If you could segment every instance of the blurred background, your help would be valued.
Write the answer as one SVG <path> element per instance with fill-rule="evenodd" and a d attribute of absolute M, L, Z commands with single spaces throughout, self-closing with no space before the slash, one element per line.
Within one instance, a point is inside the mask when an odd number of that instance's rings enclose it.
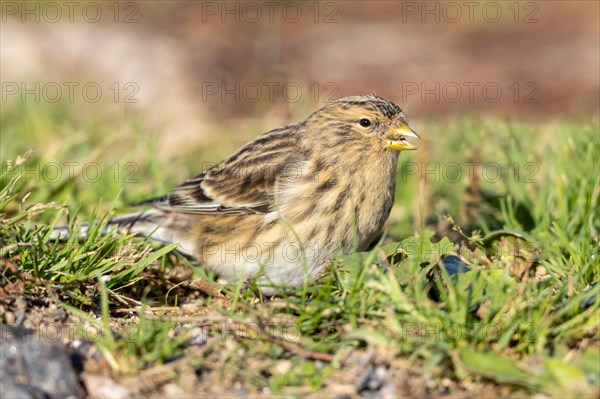
<path fill-rule="evenodd" d="M 304 118 L 326 102 L 344 96 L 373 92 L 399 103 L 423 138 L 415 154 L 403 154 L 402 160 L 422 169 L 446 163 L 485 160 L 506 165 L 517 160 L 505 146 L 538 148 L 541 154 L 555 144 L 553 128 L 531 129 L 530 134 L 516 133 L 489 121 L 517 121 L 543 126 L 557 120 L 590 121 L 597 125 L 600 102 L 600 3 L 592 1 L 337 1 L 276 1 L 266 2 L 208 1 L 36 2 L 8 1 L 1 2 L 2 144 L 0 154 L 3 162 L 33 149 L 37 167 L 39 198 L 63 201 L 74 198 L 77 205 L 97 203 L 99 194 L 122 205 L 147 196 L 162 194 L 181 181 L 215 163 L 261 132 Z M 463 178 L 445 179 L 444 170 L 437 170 L 437 180 L 423 186 L 409 168 L 400 178 L 398 204 L 389 220 L 418 223 L 420 215 L 469 214 L 469 203 L 481 203 L 478 182 Z M 92 164 L 95 172 L 115 175 L 104 187 L 85 171 Z M 43 167 L 58 161 L 60 178 L 52 180 Z M 75 163 L 76 176 L 68 175 L 70 163 Z M 500 195 L 507 189 L 494 185 Z M 528 164 L 519 166 L 524 173 Z"/>
<path fill-rule="evenodd" d="M 373 92 L 399 103 L 414 122 L 451 116 L 484 114 L 513 119 L 542 120 L 566 116 L 579 117 L 599 113 L 599 3 L 591 1 L 513 2 L 498 1 L 466 2 L 379 1 L 299 2 L 292 1 L 256 2 L 147 1 L 133 2 L 2 2 L 1 52 L 2 108 L 25 102 L 47 106 L 65 104 L 98 117 L 135 112 L 143 114 L 144 126 L 161 133 L 164 154 L 180 151 L 182 143 L 207 142 L 225 123 L 234 137 L 253 119 L 269 117 L 272 121 L 267 128 L 305 116 L 326 101 L 343 96 Z"/>

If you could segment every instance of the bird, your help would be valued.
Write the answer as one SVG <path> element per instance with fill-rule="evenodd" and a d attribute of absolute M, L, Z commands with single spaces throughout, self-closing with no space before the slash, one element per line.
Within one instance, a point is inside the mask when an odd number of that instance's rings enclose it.
<path fill-rule="evenodd" d="M 419 135 L 410 127 L 406 115 L 397 104 L 373 94 L 339 98 L 327 103 L 302 121 L 276 128 L 260 135 L 240 148 L 230 156 L 198 176 L 186 180 L 169 193 L 133 204 L 148 209 L 112 218 L 108 223 L 121 231 L 167 243 L 179 243 L 179 251 L 194 258 L 204 267 L 228 283 L 253 283 L 265 294 L 274 294 L 282 290 L 295 290 L 313 281 L 333 257 L 365 250 L 380 235 L 394 203 L 397 164 L 401 151 L 417 149 L 407 138 L 420 139 Z"/>

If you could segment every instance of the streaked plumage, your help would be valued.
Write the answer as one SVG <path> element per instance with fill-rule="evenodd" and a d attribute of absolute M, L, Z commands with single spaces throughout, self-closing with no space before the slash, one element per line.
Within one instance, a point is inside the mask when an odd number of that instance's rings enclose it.
<path fill-rule="evenodd" d="M 301 122 L 277 128 L 261 135 L 203 174 L 184 182 L 169 194 L 143 202 L 137 205 L 151 205 L 152 209 L 116 218 L 112 222 L 130 231 L 166 242 L 180 242 L 182 251 L 194 256 L 204 266 L 230 282 L 252 279 L 265 286 L 299 286 L 315 277 L 332 256 L 365 249 L 380 232 L 393 204 L 399 149 L 414 149 L 403 136 L 419 137 L 407 126 L 406 116 L 397 105 L 380 97 L 370 95 L 343 98 L 328 104 Z"/>

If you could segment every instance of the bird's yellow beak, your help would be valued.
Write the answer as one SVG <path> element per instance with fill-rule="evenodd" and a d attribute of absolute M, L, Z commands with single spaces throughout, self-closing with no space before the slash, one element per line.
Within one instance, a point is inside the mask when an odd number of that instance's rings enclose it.
<path fill-rule="evenodd" d="M 385 148 L 399 151 L 404 150 L 416 150 L 417 148 L 408 142 L 405 138 L 410 137 L 420 139 L 417 133 L 410 128 L 407 124 L 403 123 L 391 130 L 386 136 L 385 142 L 386 144 Z"/>

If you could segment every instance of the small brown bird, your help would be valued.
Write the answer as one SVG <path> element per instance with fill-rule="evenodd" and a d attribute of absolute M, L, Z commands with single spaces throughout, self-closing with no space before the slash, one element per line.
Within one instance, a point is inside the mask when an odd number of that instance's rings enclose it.
<path fill-rule="evenodd" d="M 268 294 L 276 291 L 274 287 L 298 287 L 314 278 L 332 256 L 365 250 L 381 231 L 393 205 L 399 151 L 416 149 L 405 138 L 420 138 L 408 125 L 405 114 L 395 103 L 374 95 L 341 98 L 326 105 L 301 122 L 280 127 L 260 135 L 222 162 L 200 175 L 184 182 L 167 195 L 141 202 L 136 205 L 151 205 L 152 209 L 115 218 L 108 222 L 131 232 L 169 243 L 179 243 L 181 251 L 193 256 L 205 267 L 231 283 L 253 280 Z"/>

